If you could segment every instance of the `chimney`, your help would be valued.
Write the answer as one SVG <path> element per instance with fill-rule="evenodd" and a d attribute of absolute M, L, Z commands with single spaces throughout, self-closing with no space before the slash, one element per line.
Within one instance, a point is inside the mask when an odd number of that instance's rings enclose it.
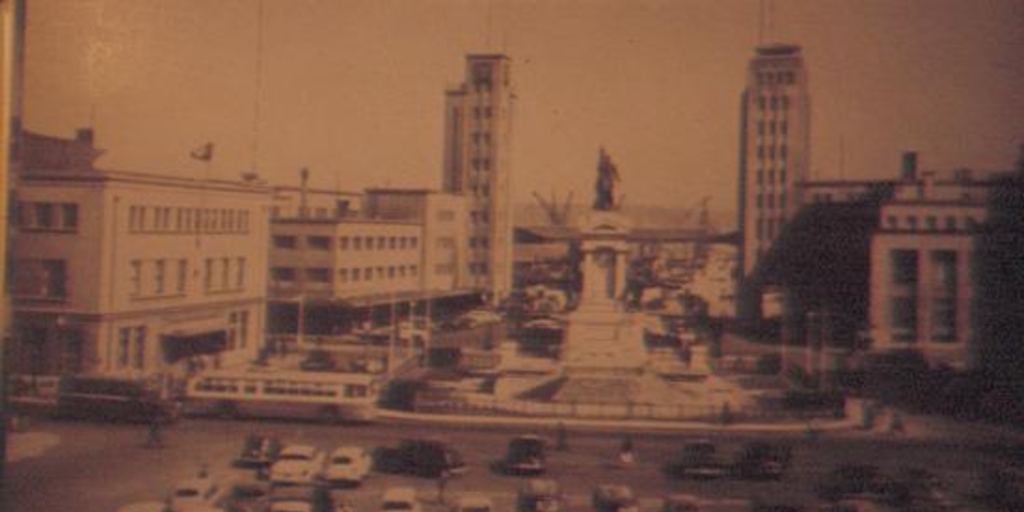
<path fill-rule="evenodd" d="M 308 185 L 309 172 L 308 168 L 303 167 L 300 171 L 300 191 L 299 214 L 300 219 L 308 217 L 307 189 Z"/>
<path fill-rule="evenodd" d="M 902 181 L 906 181 L 908 182 L 917 180 L 917 151 L 905 151 L 902 156 L 902 164 L 900 177 Z"/>

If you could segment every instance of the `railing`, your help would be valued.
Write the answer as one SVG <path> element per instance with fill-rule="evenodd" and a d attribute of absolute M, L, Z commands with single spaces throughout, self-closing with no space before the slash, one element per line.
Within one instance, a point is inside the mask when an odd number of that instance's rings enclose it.
<path fill-rule="evenodd" d="M 501 399 L 490 396 L 431 391 L 422 391 L 416 395 L 415 410 L 419 412 L 465 414 L 483 414 L 501 416 L 545 417 L 599 419 L 631 419 L 677 421 L 697 421 L 723 423 L 762 422 L 766 423 L 836 417 L 835 411 L 820 411 L 797 413 L 790 411 L 758 407 L 711 406 L 705 405 L 637 403 L 613 404 L 549 402 Z"/>

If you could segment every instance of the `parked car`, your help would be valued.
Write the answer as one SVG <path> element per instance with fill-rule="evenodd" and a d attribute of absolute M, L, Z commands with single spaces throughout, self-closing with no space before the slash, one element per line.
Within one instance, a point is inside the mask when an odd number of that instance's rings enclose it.
<path fill-rule="evenodd" d="M 843 464 L 835 467 L 816 484 L 815 491 L 819 498 L 831 502 L 836 502 L 846 499 L 865 498 L 884 503 L 892 503 L 898 499 L 899 490 L 897 484 L 890 478 L 884 475 L 877 466 L 868 464 Z"/>
<path fill-rule="evenodd" d="M 417 439 L 402 440 L 397 447 L 381 447 L 375 450 L 373 458 L 375 468 L 382 472 L 391 473 L 407 474 L 425 477 L 436 478 L 446 472 L 452 475 L 459 474 L 467 470 L 461 453 L 441 441 Z"/>
<path fill-rule="evenodd" d="M 675 458 L 671 460 L 663 467 L 663 471 L 670 476 L 680 478 L 717 478 L 729 475 L 732 470 L 731 463 L 725 460 L 718 452 L 715 444 L 707 440 L 698 440 L 686 444 Z"/>
<path fill-rule="evenodd" d="M 664 498 L 662 504 L 661 512 L 701 512 L 701 508 L 695 497 L 687 494 L 672 494 Z"/>
<path fill-rule="evenodd" d="M 503 473 L 521 475 L 538 475 L 544 472 L 546 468 L 545 445 L 544 439 L 535 435 L 520 435 L 510 439 L 505 456 L 499 463 L 499 468 Z"/>
<path fill-rule="evenodd" d="M 620 484 L 600 484 L 594 490 L 592 494 L 592 505 L 595 512 L 639 512 L 639 508 L 638 501 L 630 487 Z"/>
<path fill-rule="evenodd" d="M 216 480 L 209 477 L 187 479 L 177 483 L 171 492 L 170 505 L 175 512 L 190 512 L 209 509 L 214 506 L 221 497 L 222 491 Z"/>
<path fill-rule="evenodd" d="M 236 466 L 262 468 L 268 467 L 277 459 L 282 447 L 282 443 L 277 437 L 258 435 L 249 435 L 244 439 L 241 451 L 235 462 Z"/>
<path fill-rule="evenodd" d="M 319 476 L 324 463 L 324 454 L 310 445 L 286 445 L 280 452 L 277 459 L 270 467 L 269 477 L 272 484 L 312 484 Z"/>
<path fill-rule="evenodd" d="M 335 449 L 326 460 L 322 475 L 323 480 L 329 485 L 359 485 L 368 474 L 371 466 L 371 459 L 363 448 L 352 446 L 344 446 Z"/>
<path fill-rule="evenodd" d="M 481 493 L 472 492 L 461 495 L 456 501 L 453 512 L 494 512 L 495 508 L 491 499 L 485 495 Z"/>
<path fill-rule="evenodd" d="M 522 483 L 517 495 L 517 507 L 520 512 L 565 512 L 564 499 L 559 484 L 555 480 L 543 478 L 532 478 Z"/>
<path fill-rule="evenodd" d="M 333 371 L 337 369 L 337 364 L 331 353 L 325 350 L 316 349 L 308 352 L 304 359 L 299 364 L 300 369 L 304 371 Z"/>
<path fill-rule="evenodd" d="M 403 487 L 392 487 L 388 488 L 384 491 L 380 507 L 380 512 L 423 512 L 414 487 L 401 486 Z"/>
<path fill-rule="evenodd" d="M 281 487 L 273 489 L 268 500 L 267 512 L 350 512 L 350 508 L 345 503 L 335 499 L 329 491 L 322 487 Z"/>
<path fill-rule="evenodd" d="M 789 466 L 791 459 L 791 447 L 765 442 L 752 442 L 745 445 L 734 464 L 732 470 L 735 476 L 746 479 L 780 479 Z"/>

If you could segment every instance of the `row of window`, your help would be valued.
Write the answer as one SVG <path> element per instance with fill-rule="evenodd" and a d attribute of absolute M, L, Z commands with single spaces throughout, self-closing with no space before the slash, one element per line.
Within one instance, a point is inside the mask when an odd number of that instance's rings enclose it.
<path fill-rule="evenodd" d="M 469 248 L 488 248 L 490 244 L 489 243 L 489 238 L 485 236 L 479 237 L 471 237 L 469 240 Z"/>
<path fill-rule="evenodd" d="M 755 198 L 756 206 L 759 208 L 775 208 L 777 204 L 779 209 L 785 209 L 787 204 L 787 197 L 785 191 L 781 191 L 777 194 L 764 194 L 758 193 Z"/>
<path fill-rule="evenodd" d="M 778 231 L 781 231 L 784 222 L 782 218 L 777 220 L 773 218 L 766 219 L 762 218 L 758 218 L 756 224 L 756 235 L 759 240 L 773 240 Z"/>
<path fill-rule="evenodd" d="M 78 205 L 74 203 L 33 202 L 23 201 L 15 204 L 15 216 L 18 228 L 25 230 L 74 232 L 78 230 Z"/>
<path fill-rule="evenodd" d="M 787 179 L 787 174 L 786 167 L 780 167 L 778 170 L 778 183 L 785 184 Z M 757 184 L 761 185 L 765 183 L 765 174 L 764 169 L 758 169 L 756 175 Z M 769 168 L 767 174 L 767 183 L 775 183 L 776 171 L 774 168 Z"/>
<path fill-rule="evenodd" d="M 481 210 L 479 211 L 470 211 L 470 217 L 472 224 L 487 224 L 489 221 L 489 212 L 485 210 Z"/>
<path fill-rule="evenodd" d="M 796 76 L 793 71 L 765 71 L 757 73 L 757 82 L 759 86 L 768 85 L 786 85 L 795 84 Z"/>
<path fill-rule="evenodd" d="M 765 135 L 767 125 L 767 132 L 772 135 L 777 133 L 784 135 L 788 134 L 788 121 L 784 119 L 777 121 L 773 119 L 767 122 L 763 120 L 759 120 L 757 124 L 757 131 L 758 135 Z"/>
<path fill-rule="evenodd" d="M 926 215 L 923 219 L 923 226 L 919 226 L 919 218 L 915 215 L 908 215 L 902 218 L 896 215 L 887 215 L 885 221 L 885 228 L 891 230 L 917 231 L 922 228 L 928 231 L 937 231 L 940 229 L 938 216 L 933 215 Z M 978 223 L 976 219 L 970 216 L 966 216 L 959 222 L 956 216 L 949 215 L 944 217 L 942 225 L 942 229 L 947 232 L 954 232 L 960 229 L 974 230 L 978 228 Z"/>
<path fill-rule="evenodd" d="M 47 299 L 59 300 L 65 298 L 68 294 L 66 261 L 56 259 L 21 259 L 14 263 L 17 271 L 13 273 L 13 295 L 20 298 Z"/>
<path fill-rule="evenodd" d="M 338 238 L 338 250 L 397 250 L 416 249 L 418 245 L 418 237 L 412 236 L 344 236 Z M 315 250 L 330 250 L 332 237 L 315 235 L 305 237 L 305 244 L 307 248 Z M 274 235 L 272 239 L 273 247 L 281 249 L 298 249 L 298 237 L 293 235 Z"/>
<path fill-rule="evenodd" d="M 189 261 L 183 258 L 175 260 L 162 259 L 142 260 L 131 260 L 128 280 L 130 297 L 143 298 L 177 295 L 184 295 L 187 291 L 189 271 Z M 246 262 L 244 257 L 224 258 L 206 258 L 204 262 L 203 285 L 205 291 L 226 291 L 243 289 L 245 284 Z M 173 281 L 170 276 L 172 265 L 174 274 Z M 144 280 L 149 282 L 148 286 L 144 286 Z"/>
<path fill-rule="evenodd" d="M 212 233 L 247 233 L 250 228 L 250 211 L 241 209 L 164 207 L 133 205 L 129 207 L 129 231 L 134 232 Z"/>
<path fill-rule="evenodd" d="M 771 111 L 782 110 L 787 110 L 790 105 L 789 97 L 784 95 L 780 96 L 773 95 L 769 96 L 762 96 L 764 95 L 758 97 L 757 101 L 758 109 L 764 111 L 768 107 Z"/>
<path fill-rule="evenodd" d="M 418 277 L 418 265 L 412 264 L 410 265 L 399 265 L 358 268 L 342 268 L 338 270 L 338 281 L 342 283 L 348 282 L 369 281 L 391 279 L 401 279 L 409 277 Z M 303 269 L 306 281 L 327 284 L 331 282 L 332 272 L 330 268 L 317 267 Z M 299 269 L 292 267 L 272 267 L 271 272 L 271 280 L 278 282 L 295 282 L 298 277 Z"/>
<path fill-rule="evenodd" d="M 759 144 L 757 150 L 757 157 L 763 160 L 766 156 L 771 159 L 775 159 L 777 154 L 779 159 L 784 160 L 788 157 L 788 151 L 787 146 L 784 142 L 778 145 L 767 145 Z"/>
<path fill-rule="evenodd" d="M 955 251 L 949 250 L 935 250 L 929 251 L 930 259 L 932 295 L 955 296 L 957 291 L 957 255 Z M 916 294 L 916 288 L 919 278 L 920 264 L 919 266 L 920 251 L 913 249 L 897 249 L 890 252 L 891 282 L 897 289 L 909 294 Z"/>
<path fill-rule="evenodd" d="M 469 270 L 471 275 L 488 275 L 488 267 L 487 263 L 471 263 L 469 266 Z"/>

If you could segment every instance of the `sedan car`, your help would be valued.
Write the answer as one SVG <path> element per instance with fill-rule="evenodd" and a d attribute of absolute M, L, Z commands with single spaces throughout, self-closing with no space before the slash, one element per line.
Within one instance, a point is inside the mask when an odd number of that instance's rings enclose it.
<path fill-rule="evenodd" d="M 307 445 L 289 445 L 282 449 L 276 461 L 270 467 L 269 477 L 272 484 L 311 484 L 319 477 L 324 461 L 324 455 L 314 447 Z"/>
<path fill-rule="evenodd" d="M 413 487 L 392 487 L 385 490 L 380 507 L 380 512 L 423 512 L 414 488 Z"/>
<path fill-rule="evenodd" d="M 453 512 L 494 512 L 495 508 L 491 499 L 485 495 L 481 493 L 472 492 L 461 495 L 456 501 Z"/>
<path fill-rule="evenodd" d="M 221 496 L 221 490 L 215 479 L 207 477 L 188 479 L 180 482 L 173 488 L 170 499 L 170 507 L 176 512 L 189 512 L 201 510 L 208 510 L 213 507 Z"/>
<path fill-rule="evenodd" d="M 327 459 L 323 470 L 322 477 L 325 482 L 330 485 L 359 485 L 369 472 L 371 465 L 371 458 L 363 448 L 352 446 L 343 446 L 334 450 Z"/>
<path fill-rule="evenodd" d="M 600 484 L 594 490 L 592 496 L 592 506 L 596 512 L 639 512 L 639 508 L 638 501 L 630 487 L 620 484 Z"/>

